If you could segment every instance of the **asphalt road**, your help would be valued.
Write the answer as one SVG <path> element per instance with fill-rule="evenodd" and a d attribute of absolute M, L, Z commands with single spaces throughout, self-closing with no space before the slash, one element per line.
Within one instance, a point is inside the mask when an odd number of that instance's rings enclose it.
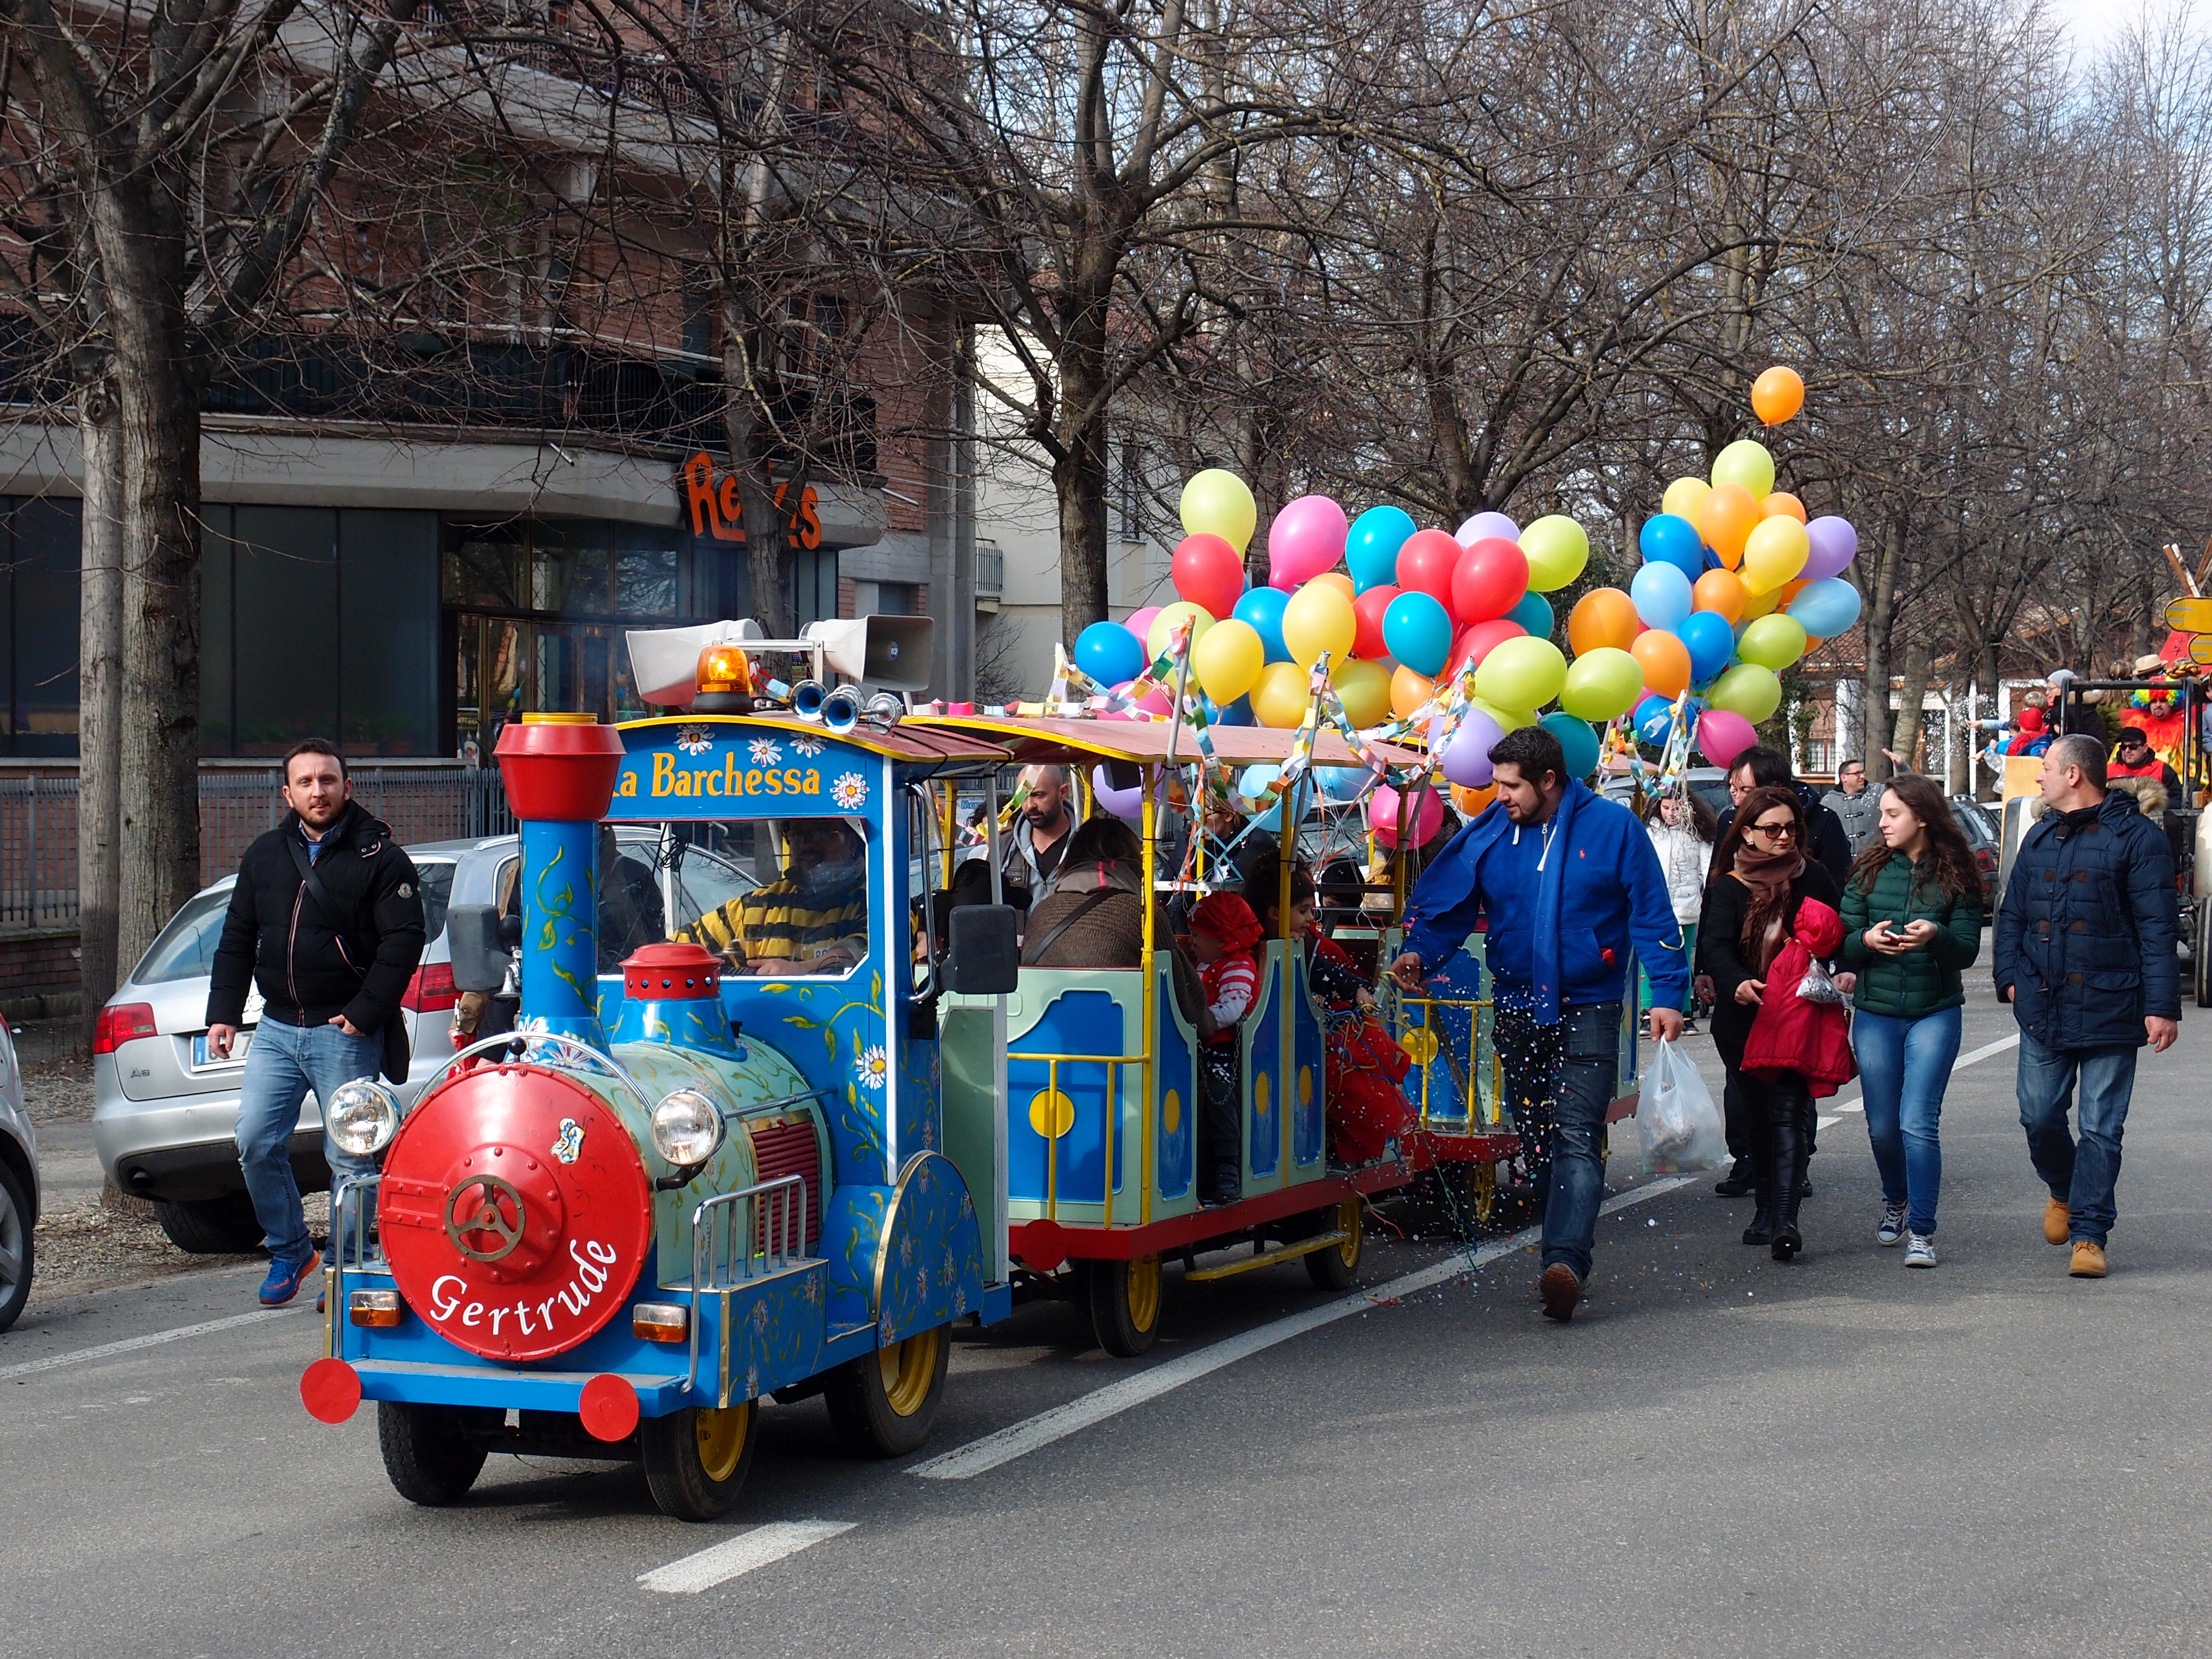
<path fill-rule="evenodd" d="M 818 1401 L 769 1409 L 748 1494 L 727 1522 L 698 1528 L 659 1518 L 634 1472 L 499 1458 L 463 1508 L 412 1510 L 385 1482 L 369 1411 L 332 1430 L 304 1416 L 295 1382 L 318 1342 L 314 1316 L 295 1312 L 26 1372 L 24 1366 L 250 1310 L 256 1271 L 234 1269 L 34 1310 L 0 1351 L 0 1654 L 2179 1654 L 2212 1650 L 2212 1538 L 2205 1523 L 2212 1146 L 2201 1124 L 2212 1018 L 2140 1071 L 2109 1280 L 2075 1283 L 2038 1230 L 2041 1202 L 2014 1116 L 2011 1049 L 1957 1073 L 1948 1098 L 1940 1269 L 1915 1273 L 1872 1242 L 1879 1196 L 1858 1114 L 1823 1129 L 1804 1260 L 1784 1267 L 1735 1242 L 1749 1207 L 1697 1182 L 1661 1192 L 1616 1158 L 1620 1206 L 1602 1223 L 1592 1300 L 1567 1328 L 1537 1316 L 1527 1251 L 1267 1344 L 1271 1322 L 1327 1307 L 1296 1266 L 1170 1291 L 1165 1337 L 1146 1362 L 1115 1362 L 1090 1349 L 1073 1312 L 1048 1304 L 959 1339 L 945 1413 L 921 1462 L 1163 1365 L 1198 1371 L 1239 1336 L 1253 1352 L 963 1480 L 930 1479 L 840 1455 Z M 1392 1243 L 1370 1253 L 1370 1287 L 1448 1259 L 1436 1246 Z M 675 1576 L 720 1581 L 693 1595 L 654 1589 L 640 1578 L 713 1548 L 717 1558 Z M 2008 1034 L 2010 1019 L 1984 997 L 1968 1010 L 1967 1052 Z"/>

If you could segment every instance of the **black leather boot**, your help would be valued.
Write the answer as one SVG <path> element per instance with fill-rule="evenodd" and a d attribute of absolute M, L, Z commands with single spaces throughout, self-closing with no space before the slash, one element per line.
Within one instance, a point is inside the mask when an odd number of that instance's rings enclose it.
<path fill-rule="evenodd" d="M 1803 1096 L 1791 1096 L 1786 1102 L 1778 1101 L 1774 1113 L 1772 1169 L 1776 1191 L 1776 1206 L 1771 1247 L 1771 1258 L 1778 1261 L 1790 1261 L 1803 1249 L 1803 1240 L 1798 1226 L 1807 1159 L 1804 1132 L 1807 1125 Z"/>
<path fill-rule="evenodd" d="M 1774 1162 L 1771 1149 L 1771 1133 L 1764 1124 L 1754 1122 L 1751 1128 L 1751 1149 L 1747 1159 L 1755 1200 L 1754 1216 L 1741 1235 L 1741 1243 L 1748 1247 L 1770 1244 L 1777 1190 L 1774 1180 Z"/>
<path fill-rule="evenodd" d="M 1739 1196 L 1753 1189 L 1756 1184 L 1756 1175 L 1750 1158 L 1737 1158 L 1728 1175 L 1715 1186 L 1716 1194 L 1729 1197 Z"/>

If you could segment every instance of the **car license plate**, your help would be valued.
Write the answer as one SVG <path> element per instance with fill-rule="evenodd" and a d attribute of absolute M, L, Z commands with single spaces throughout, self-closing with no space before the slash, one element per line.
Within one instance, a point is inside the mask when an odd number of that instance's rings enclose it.
<path fill-rule="evenodd" d="M 234 1039 L 228 1060 L 214 1058 L 210 1054 L 207 1032 L 196 1034 L 192 1040 L 192 1063 L 195 1069 L 204 1069 L 208 1067 L 243 1065 L 254 1033 L 251 1028 L 239 1030 Z"/>

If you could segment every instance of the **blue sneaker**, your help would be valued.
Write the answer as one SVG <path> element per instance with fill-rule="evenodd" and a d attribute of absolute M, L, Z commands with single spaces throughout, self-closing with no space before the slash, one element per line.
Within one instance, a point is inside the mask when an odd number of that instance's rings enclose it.
<path fill-rule="evenodd" d="M 303 1282 L 321 1266 L 321 1255 L 312 1247 L 303 1262 L 291 1263 L 272 1260 L 269 1273 L 258 1291 L 258 1299 L 264 1307 L 278 1307 L 289 1304 L 296 1297 Z"/>

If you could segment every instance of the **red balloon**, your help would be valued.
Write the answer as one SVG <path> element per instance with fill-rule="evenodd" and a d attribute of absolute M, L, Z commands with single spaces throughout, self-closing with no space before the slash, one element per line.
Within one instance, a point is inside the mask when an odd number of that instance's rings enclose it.
<path fill-rule="evenodd" d="M 1463 551 L 1454 537 L 1447 532 L 1434 529 L 1417 532 L 1401 546 L 1395 568 L 1401 590 L 1426 592 L 1450 610 L 1452 604 L 1452 576 Z"/>
<path fill-rule="evenodd" d="M 1452 583 L 1452 608 L 1462 621 L 1480 622 L 1504 617 L 1527 592 L 1529 569 L 1526 556 L 1517 544 L 1502 538 L 1488 538 L 1477 541 L 1462 555 L 1455 568 Z"/>
<path fill-rule="evenodd" d="M 1363 659 L 1379 659 L 1389 655 L 1382 629 L 1383 615 L 1389 603 L 1400 595 L 1401 589 L 1390 584 L 1370 588 L 1353 599 L 1353 609 L 1358 629 L 1352 654 Z"/>
<path fill-rule="evenodd" d="M 1227 618 L 1246 587 L 1242 558 L 1228 542 L 1214 535 L 1201 533 L 1188 536 L 1175 550 L 1171 562 L 1171 579 L 1180 598 L 1201 607 L 1216 618 Z"/>
<path fill-rule="evenodd" d="M 1462 633 L 1457 642 L 1449 672 L 1455 674 L 1469 666 L 1479 667 L 1483 659 L 1498 644 L 1508 639 L 1523 636 L 1528 630 L 1522 625 L 1502 617 L 1472 624 Z"/>

